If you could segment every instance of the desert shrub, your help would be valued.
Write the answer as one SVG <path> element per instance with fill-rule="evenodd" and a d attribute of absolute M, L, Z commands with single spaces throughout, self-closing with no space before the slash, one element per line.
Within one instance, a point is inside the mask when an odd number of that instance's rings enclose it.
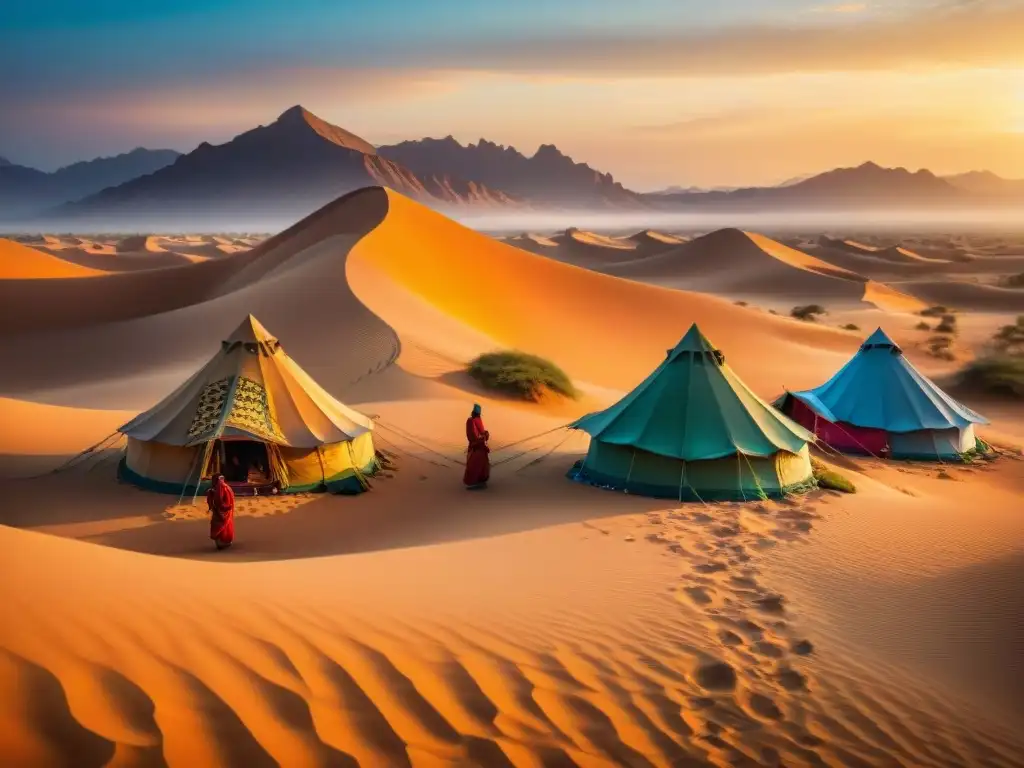
<path fill-rule="evenodd" d="M 858 325 L 851 323 L 841 326 L 842 329 L 850 331 L 859 331 L 860 329 Z"/>
<path fill-rule="evenodd" d="M 1013 324 L 1002 326 L 993 337 L 993 346 L 1000 352 L 1006 354 L 1019 354 L 1024 351 L 1024 314 L 1017 317 L 1016 322 Z"/>
<path fill-rule="evenodd" d="M 932 329 L 927 322 L 921 321 L 915 326 L 917 330 L 922 331 L 928 331 Z"/>
<path fill-rule="evenodd" d="M 776 310 L 772 309 L 769 309 L 768 312 L 773 315 L 777 315 L 779 314 Z"/>
<path fill-rule="evenodd" d="M 812 465 L 813 475 L 819 487 L 825 489 L 834 490 L 846 493 L 856 493 L 856 488 L 852 481 L 835 471 L 828 468 L 821 462 L 813 460 Z"/>
<path fill-rule="evenodd" d="M 935 332 L 939 333 L 954 334 L 957 332 L 956 321 L 956 317 L 951 314 L 946 314 L 941 317 L 941 322 L 934 328 Z"/>
<path fill-rule="evenodd" d="M 940 317 L 947 314 L 951 314 L 952 310 L 942 305 L 935 305 L 919 311 L 919 315 L 926 317 Z"/>
<path fill-rule="evenodd" d="M 741 300 L 734 302 L 736 306 L 746 307 L 750 304 L 746 301 Z"/>
<path fill-rule="evenodd" d="M 800 320 L 812 322 L 816 321 L 818 316 L 826 314 L 825 308 L 820 305 L 814 304 L 809 305 L 797 306 L 791 310 L 790 315 L 795 318 Z"/>
<path fill-rule="evenodd" d="M 965 367 L 960 374 L 960 381 L 965 386 L 985 392 L 1012 396 L 1016 398 L 1024 398 L 1024 357 L 1011 355 L 995 355 L 977 359 Z"/>
<path fill-rule="evenodd" d="M 947 336 L 935 336 L 928 340 L 928 351 L 930 355 L 939 359 L 951 361 L 956 359 L 952 347 L 952 340 Z"/>
<path fill-rule="evenodd" d="M 1005 287 L 1014 288 L 1020 288 L 1024 287 L 1024 273 L 1020 273 L 1015 275 L 1010 275 L 1003 279 L 1002 283 Z"/>
<path fill-rule="evenodd" d="M 578 394 L 569 377 L 555 364 L 538 356 L 516 351 L 502 351 L 480 355 L 469 364 L 467 371 L 471 377 L 483 386 L 525 400 L 538 401 L 548 392 L 574 398 Z"/>

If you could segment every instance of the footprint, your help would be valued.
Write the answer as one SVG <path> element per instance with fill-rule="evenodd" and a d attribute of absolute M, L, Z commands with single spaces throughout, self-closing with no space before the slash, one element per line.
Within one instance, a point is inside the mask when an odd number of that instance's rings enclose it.
<path fill-rule="evenodd" d="M 744 644 L 743 638 L 734 632 L 727 630 L 722 630 L 719 634 L 719 638 L 722 643 L 727 646 L 736 646 Z"/>
<path fill-rule="evenodd" d="M 805 676 L 799 672 L 791 668 L 786 667 L 780 669 L 777 674 L 779 682 L 785 689 L 792 691 L 803 691 L 807 690 L 807 680 Z"/>
<path fill-rule="evenodd" d="M 735 670 L 728 663 L 716 660 L 705 663 L 698 667 L 695 674 L 696 681 L 703 689 L 714 691 L 731 691 L 736 687 L 737 677 Z"/>
<path fill-rule="evenodd" d="M 804 656 L 809 655 L 813 652 L 814 649 L 812 643 L 808 640 L 804 639 L 796 642 L 791 647 L 792 652 L 798 655 Z"/>
<path fill-rule="evenodd" d="M 759 610 L 769 613 L 779 614 L 785 612 L 784 603 L 784 596 L 775 594 L 770 594 L 758 598 L 754 601 Z"/>
<path fill-rule="evenodd" d="M 694 603 L 700 606 L 705 606 L 709 605 L 713 602 L 713 598 L 707 587 L 699 586 L 684 587 L 684 591 Z"/>
<path fill-rule="evenodd" d="M 782 658 L 784 654 L 784 650 L 776 644 L 763 640 L 755 643 L 752 648 L 754 653 L 765 657 L 776 659 Z"/>
<path fill-rule="evenodd" d="M 783 719 L 783 713 L 771 698 L 762 694 L 754 693 L 749 698 L 749 704 L 750 708 L 754 713 L 763 718 L 773 720 L 779 720 Z"/>
<path fill-rule="evenodd" d="M 726 563 L 713 561 L 694 566 L 693 570 L 699 573 L 706 574 L 719 572 L 727 570 L 728 567 Z"/>

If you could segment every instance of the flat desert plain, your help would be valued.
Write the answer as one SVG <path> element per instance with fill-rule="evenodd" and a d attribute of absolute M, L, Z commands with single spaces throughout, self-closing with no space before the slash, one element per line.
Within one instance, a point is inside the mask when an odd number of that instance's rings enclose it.
<path fill-rule="evenodd" d="M 589 438 L 560 426 L 617 400 L 652 371 L 693 322 L 723 351 L 730 366 L 762 397 L 819 385 L 882 325 L 921 370 L 943 383 L 1024 307 L 1024 292 L 1005 281 L 1024 270 L 1024 238 L 958 236 L 888 242 L 864 232 L 779 238 L 748 232 L 596 234 L 574 230 L 499 238 L 470 230 L 391 191 L 373 187 L 348 195 L 273 238 L 138 235 L 85 239 L 66 235 L 0 240 L 0 600 L 0 764 L 16 766 L 760 766 L 1024 766 L 1024 406 L 953 389 L 993 422 L 979 433 L 1000 450 L 995 461 L 950 465 L 819 456 L 858 486 L 855 495 L 820 490 L 776 501 L 677 504 L 573 484 L 564 475 Z M 303 495 L 238 499 L 235 547 L 214 551 L 203 500 L 155 494 L 116 482 L 119 443 L 52 472 L 166 395 L 200 367 L 247 314 L 253 314 L 316 381 L 345 403 L 376 418 L 375 442 L 394 462 L 361 496 Z M 510 348 L 536 353 L 561 365 L 581 391 L 579 399 L 523 404 L 486 393 L 465 374 L 466 362 L 482 352 Z M 476 494 L 461 487 L 465 418 L 479 401 L 494 447 L 492 485 Z M 937 356 L 920 311 L 938 303 L 958 310 L 956 339 Z M 829 313 L 810 323 L 787 316 L 794 305 L 819 304 Z"/>

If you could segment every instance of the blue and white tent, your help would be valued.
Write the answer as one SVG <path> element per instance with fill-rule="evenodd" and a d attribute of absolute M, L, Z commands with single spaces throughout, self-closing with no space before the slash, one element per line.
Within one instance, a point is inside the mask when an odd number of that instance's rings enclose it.
<path fill-rule="evenodd" d="M 778 404 L 788 414 L 828 442 L 825 436 L 843 432 L 857 443 L 858 430 L 865 430 L 864 437 L 881 434 L 889 454 L 893 458 L 929 459 L 955 459 L 976 448 L 974 424 L 988 424 L 987 420 L 951 397 L 915 368 L 889 336 L 879 327 L 861 346 L 856 355 L 827 382 L 815 389 L 787 393 Z"/>

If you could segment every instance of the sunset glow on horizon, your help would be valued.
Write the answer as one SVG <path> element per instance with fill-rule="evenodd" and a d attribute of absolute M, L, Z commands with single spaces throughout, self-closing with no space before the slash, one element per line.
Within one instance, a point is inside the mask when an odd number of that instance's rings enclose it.
<path fill-rule="evenodd" d="M 123 152 L 140 145 L 189 151 L 201 142 L 221 143 L 298 103 L 378 145 L 409 139 L 452 135 L 464 143 L 486 138 L 530 153 L 546 142 L 642 191 L 674 184 L 707 186 L 777 183 L 789 177 L 864 162 L 949 173 L 986 169 L 1007 177 L 1024 177 L 1024 5 L 1015 1 L 856 3 L 733 0 L 711 8 L 702 3 L 637 0 L 626 13 L 617 2 L 569 0 L 555 8 L 533 0 L 508 8 L 469 12 L 456 0 L 420 4 L 397 0 L 376 4 L 296 2 L 286 10 L 271 2 L 153 3 L 143 9 L 122 0 L 105 0 L 89 12 L 73 3 L 52 1 L 10 11 L 0 50 L 0 69 L 15 75 L 0 82 L 6 115 L 0 126 L 0 156 L 48 170 L 76 160 Z"/>

